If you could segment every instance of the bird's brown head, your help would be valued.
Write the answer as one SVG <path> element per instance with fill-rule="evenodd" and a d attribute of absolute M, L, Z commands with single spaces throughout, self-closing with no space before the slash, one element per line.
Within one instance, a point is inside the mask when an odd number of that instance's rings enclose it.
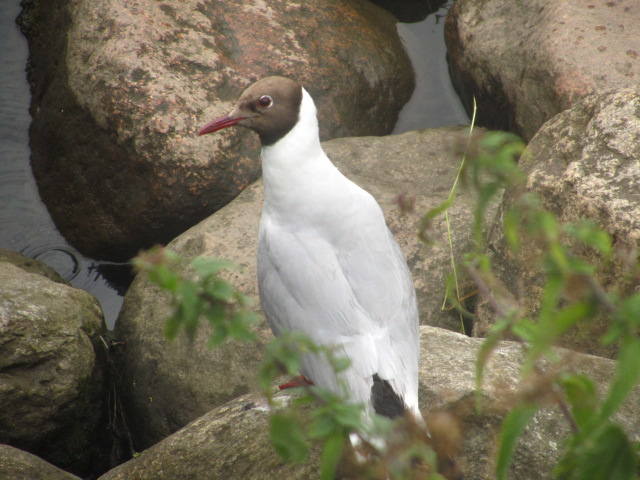
<path fill-rule="evenodd" d="M 257 132 L 263 146 L 272 145 L 289 132 L 293 127 L 297 123 L 302 99 L 302 88 L 300 84 L 288 78 L 276 76 L 270 76 L 262 79 L 254 83 L 243 92 L 233 110 L 227 115 L 213 120 L 200 129 L 199 135 L 211 133 L 230 126 L 237 125 L 249 128 Z"/>

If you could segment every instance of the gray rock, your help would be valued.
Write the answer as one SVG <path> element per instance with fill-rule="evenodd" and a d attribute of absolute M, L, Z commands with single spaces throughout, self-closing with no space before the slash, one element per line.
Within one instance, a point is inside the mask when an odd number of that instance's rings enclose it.
<path fill-rule="evenodd" d="M 224 346 L 214 352 L 206 346 L 206 330 L 191 345 L 185 338 L 169 343 L 163 333 L 164 322 L 171 312 L 167 298 L 143 278 L 137 277 L 128 292 L 116 328 L 116 335 L 126 343 L 119 355 L 123 383 L 121 389 L 139 448 L 147 447 L 219 404 L 248 391 L 261 356 L 261 348 L 245 345 Z M 324 143 L 325 149 L 345 174 L 371 192 L 378 200 L 409 262 L 417 289 L 422 323 L 460 330 L 460 319 L 450 311 L 441 311 L 445 278 L 451 270 L 445 222 L 438 218 L 431 234 L 435 244 L 426 248 L 417 238 L 417 224 L 422 213 L 445 199 L 460 164 L 453 147 L 466 138 L 465 128 L 443 128 L 408 133 L 396 136 L 335 139 Z M 257 299 L 256 257 L 257 233 L 262 200 L 262 185 L 259 181 L 246 189 L 230 204 L 174 240 L 169 247 L 187 258 L 203 255 L 229 259 L 242 268 L 227 275 L 228 279 L 245 294 Z M 459 258 L 469 242 L 469 232 L 472 219 L 467 198 L 462 196 L 450 212 L 455 257 Z M 415 209 L 402 215 L 396 198 L 402 192 L 406 198 L 415 197 Z M 268 338 L 268 329 L 263 324 L 261 332 Z"/>
<path fill-rule="evenodd" d="M 164 480 L 175 479 L 200 480 L 205 478 L 255 480 L 269 478 L 305 479 L 318 478 L 317 458 L 308 464 L 286 464 L 278 456 L 269 442 L 268 408 L 264 399 L 259 394 L 251 393 L 233 399 L 209 412 L 129 461 L 107 472 L 99 480 L 151 479 Z M 287 395 L 279 394 L 279 398 L 287 398 Z"/>
<path fill-rule="evenodd" d="M 420 368 L 420 404 L 423 409 L 448 413 L 460 423 L 463 441 L 460 448 L 461 456 L 457 459 L 465 479 L 494 479 L 493 459 L 497 446 L 497 436 L 507 408 L 515 398 L 517 389 L 523 386 L 534 396 L 540 394 L 544 387 L 537 389 L 534 383 L 521 383 L 519 375 L 524 352 L 520 343 L 508 341 L 500 342 L 487 364 L 482 390 L 482 408 L 476 413 L 475 392 L 475 363 L 482 340 L 435 328 L 421 327 L 422 350 Z M 509 476 L 512 480 L 537 480 L 541 478 L 551 478 L 551 471 L 561 452 L 563 437 L 569 433 L 569 423 L 558 408 L 550 401 L 539 398 L 543 402 L 551 405 L 542 409 L 535 415 L 518 444 Z M 588 375 L 595 381 L 600 394 L 604 392 L 615 372 L 615 361 L 562 349 L 556 349 L 561 366 L 567 370 Z M 617 414 L 615 418 L 635 440 L 640 438 L 640 388 L 636 388 Z"/>
<path fill-rule="evenodd" d="M 138 1 L 98 0 L 62 1 L 53 10 L 47 1 L 31 0 L 21 22 L 30 43 L 30 81 L 33 93 L 31 139 L 33 169 L 41 195 L 59 229 L 70 243 L 88 256 L 127 259 L 143 247 L 167 241 L 229 202 L 259 174 L 257 137 L 243 129 L 232 129 L 204 138 L 197 137 L 198 128 L 218 115 L 226 114 L 243 89 L 258 78 L 277 73 L 294 77 L 305 84 L 318 103 L 323 138 L 369 134 L 378 135 L 390 132 L 414 85 L 411 65 L 399 39 L 392 15 L 364 0 L 308 2 L 300 0 L 202 2 L 198 0 Z"/>
<path fill-rule="evenodd" d="M 55 464 L 75 471 L 85 469 L 93 459 L 96 430 L 103 413 L 103 363 L 96 350 L 99 335 L 103 328 L 103 318 L 97 300 L 85 292 L 51 280 L 39 274 L 28 272 L 7 262 L 0 262 L 0 441 L 30 451 Z"/>
<path fill-rule="evenodd" d="M 7 445 L 0 444 L 0 478 L 8 480 L 80 480 L 80 478 L 56 467 L 45 461 L 33 455 L 26 452 Z"/>
<path fill-rule="evenodd" d="M 453 5 L 446 20 L 445 33 L 452 81 L 469 109 L 474 95 L 478 102 L 478 123 L 487 127 L 516 131 L 529 141 L 542 124 L 586 95 L 637 85 L 640 74 L 640 4 L 636 2 L 560 2 L 553 0 L 531 0 L 520 2 L 497 0 L 478 1 L 470 0 L 458 0 Z"/>
<path fill-rule="evenodd" d="M 218 405 L 250 391 L 261 358 L 262 346 L 241 343 L 225 344 L 214 350 L 208 346 L 209 329 L 204 324 L 192 343 L 183 335 L 170 342 L 164 336 L 164 322 L 173 311 L 166 295 L 140 275 L 133 281 L 126 295 L 121 312 L 115 327 L 115 335 L 125 344 L 115 353 L 120 372 L 120 392 L 137 449 L 146 448 Z M 185 233 L 169 244 L 170 248 L 186 258 L 206 255 L 233 260 L 242 270 L 230 272 L 228 277 L 241 292 L 256 297 L 255 262 L 255 221 L 259 216 L 258 185 L 254 184 L 245 189 L 234 201 Z M 268 332 L 263 326 L 261 331 Z"/>
<path fill-rule="evenodd" d="M 591 249 L 579 248 L 581 256 L 597 267 L 596 277 L 607 290 L 629 274 L 625 254 L 637 255 L 640 248 L 640 119 L 640 90 L 625 89 L 617 92 L 589 96 L 547 122 L 530 142 L 519 164 L 527 176 L 526 191 L 538 193 L 544 207 L 554 213 L 562 225 L 588 218 L 610 234 L 620 255 L 611 263 L 604 261 Z M 505 284 L 526 312 L 537 311 L 541 297 L 544 281 L 537 258 L 540 254 L 539 247 L 530 239 L 516 256 L 508 250 L 499 228 L 494 228 L 491 242 L 496 253 L 495 262 L 500 279 Z M 609 318 L 599 317 L 576 329 L 563 339 L 563 345 L 584 352 L 613 357 L 616 351 L 616 345 L 603 346 L 598 339 L 610 324 Z M 493 313 L 481 308 L 478 335 L 483 335 L 493 322 Z M 636 274 L 629 278 L 618 293 L 624 295 L 640 290 L 640 279 Z M 500 213 L 510 208 L 519 192 L 511 191 L 505 194 Z"/>
<path fill-rule="evenodd" d="M 147 479 L 152 480 L 218 478 L 247 480 L 282 477 L 294 479 L 316 478 L 318 470 L 317 456 L 312 456 L 310 464 L 286 465 L 279 460 L 268 439 L 268 410 L 263 399 L 258 394 L 247 394 L 216 408 L 142 453 L 137 457 L 102 476 L 99 480 Z M 519 366 L 522 359 L 521 345 L 514 342 L 503 342 L 498 345 L 487 367 L 482 407 L 478 414 L 475 409 L 474 399 L 476 355 L 482 341 L 442 329 L 422 325 L 421 330 L 422 351 L 420 369 L 420 404 L 423 412 L 446 412 L 461 425 L 463 442 L 457 461 L 466 479 L 475 480 L 495 478 L 491 462 L 496 446 L 496 435 L 510 395 L 519 384 Z M 562 437 L 568 432 L 569 424 L 557 408 L 547 407 L 536 415 L 518 445 L 509 478 L 516 480 L 537 480 L 550 477 L 550 471 L 560 452 Z M 565 365 L 574 367 L 577 372 L 588 372 L 603 389 L 614 374 L 615 363 L 610 360 L 563 350 L 557 352 L 566 358 Z M 636 439 L 640 431 L 640 416 L 638 412 L 640 392 L 637 388 L 618 414 L 618 419 Z M 285 399 L 292 393 L 280 392 L 276 397 Z"/>

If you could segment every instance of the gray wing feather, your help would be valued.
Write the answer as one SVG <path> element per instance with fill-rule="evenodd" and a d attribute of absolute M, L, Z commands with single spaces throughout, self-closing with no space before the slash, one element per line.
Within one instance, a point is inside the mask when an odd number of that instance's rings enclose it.
<path fill-rule="evenodd" d="M 386 379 L 412 410 L 417 411 L 418 316 L 412 279 L 401 251 L 385 224 L 381 209 L 367 193 L 363 198 L 364 206 L 356 217 L 358 222 L 349 226 L 349 231 L 336 235 L 336 227 L 329 228 L 330 235 L 315 227 L 292 230 L 263 218 L 259 242 L 258 275 L 261 305 L 271 327 L 276 335 L 285 330 L 300 330 L 320 345 L 338 345 L 351 361 L 351 367 L 343 374 L 353 400 L 369 403 L 374 373 Z M 333 389 L 338 387 L 331 367 L 313 356 L 303 361 L 304 373 L 320 385 Z"/>

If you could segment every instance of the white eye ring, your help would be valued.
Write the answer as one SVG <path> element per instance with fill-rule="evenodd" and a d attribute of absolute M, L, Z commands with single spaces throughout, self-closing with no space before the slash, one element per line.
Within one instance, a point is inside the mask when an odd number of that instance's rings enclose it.
<path fill-rule="evenodd" d="M 273 104 L 273 100 L 271 96 L 267 95 L 263 95 L 258 99 L 257 103 L 260 107 L 264 108 L 268 108 L 272 106 Z"/>

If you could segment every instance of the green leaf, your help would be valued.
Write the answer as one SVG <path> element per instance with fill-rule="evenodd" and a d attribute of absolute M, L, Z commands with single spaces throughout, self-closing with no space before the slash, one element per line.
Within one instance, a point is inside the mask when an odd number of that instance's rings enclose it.
<path fill-rule="evenodd" d="M 229 335 L 228 329 L 225 324 L 216 324 L 213 328 L 211 335 L 208 341 L 208 345 L 211 347 L 215 347 L 220 345 L 226 340 Z"/>
<path fill-rule="evenodd" d="M 564 391 L 570 406 L 572 415 L 579 428 L 585 429 L 592 420 L 598 409 L 598 400 L 597 393 L 594 382 L 587 376 L 580 374 L 566 374 L 560 379 L 560 383 Z"/>
<path fill-rule="evenodd" d="M 612 251 L 612 243 L 610 235 L 605 231 L 601 229 L 593 222 L 589 220 L 583 220 L 573 224 L 569 224 L 565 226 L 565 231 L 575 238 L 581 241 L 586 245 L 595 249 L 604 256 L 609 256 Z"/>
<path fill-rule="evenodd" d="M 537 227 L 544 237 L 553 242 L 557 241 L 559 232 L 558 224 L 555 217 L 552 213 L 542 210 L 537 213 L 536 224 Z"/>
<path fill-rule="evenodd" d="M 215 326 L 224 323 L 227 315 L 227 309 L 225 305 L 221 303 L 217 302 L 213 302 L 207 301 L 204 306 L 203 313 L 209 323 L 215 328 Z"/>
<path fill-rule="evenodd" d="M 616 314 L 617 319 L 624 322 L 628 322 L 636 327 L 640 325 L 640 293 L 636 293 L 622 301 Z"/>
<path fill-rule="evenodd" d="M 320 480 L 333 480 L 335 477 L 335 473 L 339 462 L 341 458 L 346 439 L 343 434 L 337 433 L 331 436 L 325 441 L 320 461 Z"/>
<path fill-rule="evenodd" d="M 177 289 L 180 282 L 179 276 L 166 265 L 162 264 L 151 267 L 148 273 L 149 280 L 161 288 L 170 292 L 176 292 Z"/>
<path fill-rule="evenodd" d="M 256 315 L 252 312 L 246 311 L 240 311 L 235 313 L 228 323 L 228 330 L 229 336 L 235 339 L 243 341 L 252 341 L 256 339 L 254 332 L 250 329 L 253 324 L 256 323 L 257 319 Z"/>
<path fill-rule="evenodd" d="M 175 338 L 179 330 L 181 323 L 175 312 L 165 321 L 164 329 L 164 333 L 166 338 L 171 340 Z"/>
<path fill-rule="evenodd" d="M 270 436 L 271 442 L 277 452 L 285 461 L 298 463 L 306 460 L 309 450 L 308 444 L 304 437 L 302 427 L 295 417 L 282 413 L 273 413 L 270 418 Z"/>
<path fill-rule="evenodd" d="M 340 403 L 336 403 L 334 410 L 334 415 L 337 422 L 346 430 L 356 430 L 362 428 L 362 409 L 360 405 L 356 404 L 351 404 L 341 401 Z"/>
<path fill-rule="evenodd" d="M 528 342 L 533 342 L 538 328 L 538 324 L 534 323 L 531 319 L 527 318 L 520 318 L 512 327 L 512 332 L 516 335 L 522 340 Z"/>
<path fill-rule="evenodd" d="M 614 313 L 614 322 L 609 327 L 607 331 L 603 336 L 601 340 L 604 345 L 609 345 L 628 335 L 633 335 L 640 326 L 640 293 L 637 293 L 621 300 L 617 299 L 615 294 L 608 294 L 610 302 L 619 304 Z"/>
<path fill-rule="evenodd" d="M 313 420 L 309 428 L 309 436 L 312 438 L 324 438 L 329 436 L 335 433 L 336 429 L 336 424 L 330 416 L 324 415 L 320 415 L 318 410 L 316 410 Z"/>
<path fill-rule="evenodd" d="M 344 371 L 350 367 L 351 363 L 350 358 L 341 356 L 340 357 L 334 356 L 333 357 L 331 362 L 333 367 L 337 374 L 338 373 Z"/>
<path fill-rule="evenodd" d="M 509 467 L 519 438 L 530 421 L 538 409 L 535 405 L 522 404 L 510 411 L 503 421 L 499 441 L 499 446 L 496 467 L 496 476 L 497 480 L 506 480 Z"/>
<path fill-rule="evenodd" d="M 418 236 L 421 241 L 427 244 L 431 243 L 431 242 L 426 233 L 434 219 L 451 207 L 455 198 L 455 188 L 452 189 L 447 199 L 435 207 L 425 213 L 420 220 L 419 225 Z"/>
<path fill-rule="evenodd" d="M 198 321 L 201 309 L 201 304 L 196 285 L 190 282 L 180 282 L 176 291 L 176 299 L 178 303 L 178 312 L 177 314 L 182 324 L 190 338 L 193 338 L 198 325 Z"/>
<path fill-rule="evenodd" d="M 539 322 L 534 331 L 530 349 L 527 354 L 522 370 L 525 373 L 529 372 L 538 358 L 547 351 L 560 336 L 579 321 L 592 315 L 594 311 L 594 307 L 592 303 L 588 302 L 579 302 L 569 305 L 554 313 L 548 312 Z M 550 282 L 548 282 L 546 287 L 550 287 Z"/>
<path fill-rule="evenodd" d="M 602 405 L 599 417 L 603 420 L 607 419 L 613 415 L 624 401 L 640 379 L 640 341 L 637 337 L 627 336 L 621 345 L 617 361 L 616 372 L 614 378 L 607 395 Z"/>
<path fill-rule="evenodd" d="M 225 260 L 202 256 L 192 259 L 191 265 L 198 274 L 202 277 L 206 277 L 217 274 L 220 271 L 224 269 L 232 269 L 236 266 L 231 262 Z"/>
<path fill-rule="evenodd" d="M 265 358 L 259 370 L 258 375 L 258 383 L 260 388 L 263 392 L 267 393 L 271 391 L 271 385 L 273 378 L 277 376 L 280 373 L 276 367 L 273 363 L 270 358 Z"/>
<path fill-rule="evenodd" d="M 567 459 L 562 459 L 556 472 L 556 477 L 574 480 L 637 480 L 638 459 L 637 453 L 622 428 L 617 425 L 609 424 L 599 431 L 597 435 L 583 443 L 586 448 L 578 449 L 572 461 L 566 462 Z"/>

